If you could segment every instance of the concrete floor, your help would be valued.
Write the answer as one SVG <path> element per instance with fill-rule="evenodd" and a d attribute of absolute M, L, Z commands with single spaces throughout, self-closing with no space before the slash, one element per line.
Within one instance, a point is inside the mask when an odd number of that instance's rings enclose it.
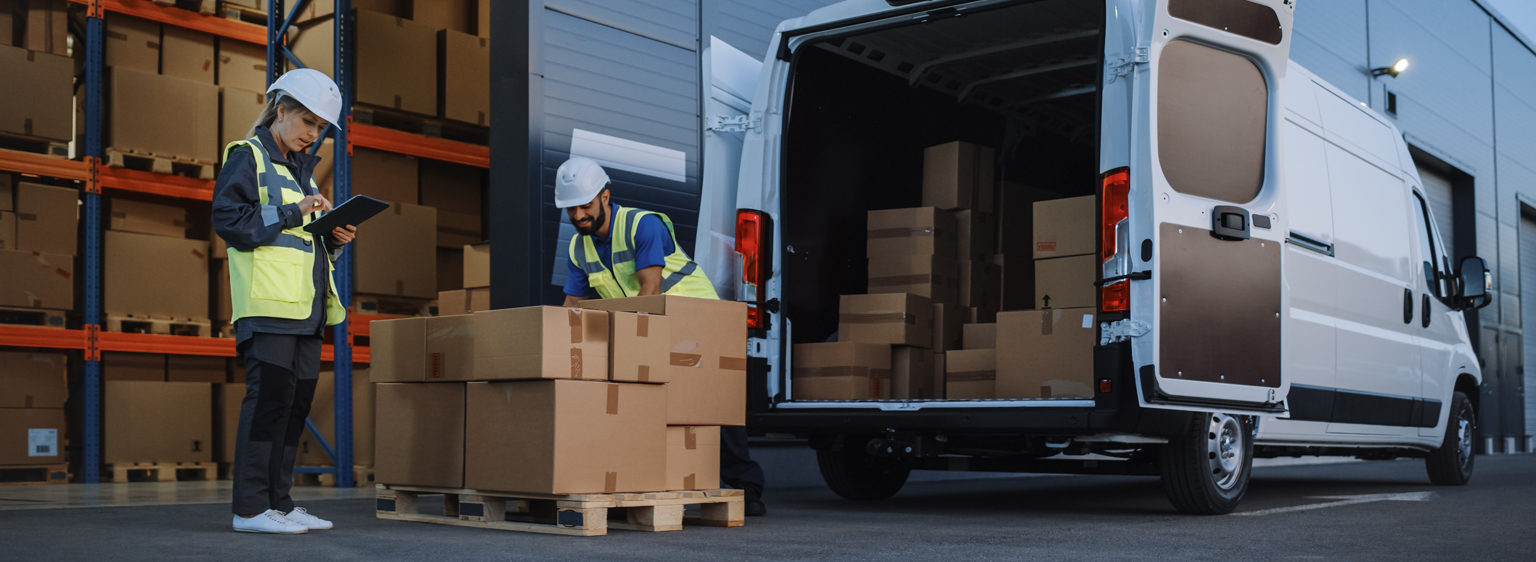
<path fill-rule="evenodd" d="M 1404 461 L 1263 467 L 1257 470 L 1248 498 L 1237 516 L 1188 517 L 1172 512 L 1155 477 L 1049 476 L 911 483 L 891 501 L 865 503 L 844 501 L 820 486 L 772 490 L 768 495 L 770 516 L 749 519 L 745 528 L 692 528 L 666 533 L 614 532 L 606 537 L 574 538 L 385 521 L 374 518 L 372 499 L 305 500 L 307 508 L 336 522 L 338 529 L 301 536 L 258 536 L 230 533 L 227 504 L 189 504 L 120 508 L 37 509 L 0 512 L 0 556 L 9 559 L 226 559 L 230 560 L 495 558 L 671 560 L 723 558 L 823 559 L 963 558 L 1220 559 L 1324 558 L 1365 559 L 1529 559 L 1536 544 L 1536 456 L 1480 456 L 1476 477 L 1470 486 L 1450 488 L 1429 485 L 1422 462 Z M 0 489 L 0 498 L 13 497 L 12 489 Z"/>

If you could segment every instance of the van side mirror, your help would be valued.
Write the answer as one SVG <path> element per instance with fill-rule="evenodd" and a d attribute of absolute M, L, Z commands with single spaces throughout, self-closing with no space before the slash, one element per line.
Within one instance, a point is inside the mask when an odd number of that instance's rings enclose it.
<path fill-rule="evenodd" d="M 1459 292 L 1458 299 L 1461 309 L 1480 309 L 1491 303 L 1492 278 L 1487 266 L 1486 261 L 1479 257 L 1471 256 L 1461 259 L 1457 275 Z"/>

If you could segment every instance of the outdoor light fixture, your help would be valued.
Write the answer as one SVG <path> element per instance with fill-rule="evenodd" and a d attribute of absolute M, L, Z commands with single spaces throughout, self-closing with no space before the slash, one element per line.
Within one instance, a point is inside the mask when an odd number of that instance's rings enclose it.
<path fill-rule="evenodd" d="M 1396 61 L 1392 66 L 1388 67 L 1375 68 L 1370 71 L 1372 77 L 1378 77 L 1383 75 L 1387 75 L 1395 78 L 1402 72 L 1408 68 L 1409 62 L 1405 57 Z"/>

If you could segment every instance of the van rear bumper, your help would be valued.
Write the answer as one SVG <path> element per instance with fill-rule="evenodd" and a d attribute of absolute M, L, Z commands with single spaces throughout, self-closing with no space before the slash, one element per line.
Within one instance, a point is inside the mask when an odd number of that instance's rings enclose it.
<path fill-rule="evenodd" d="M 770 411 L 749 414 L 748 421 L 753 430 L 801 435 L 883 432 L 889 429 L 909 431 L 962 434 L 1083 434 L 1110 430 L 1115 410 L 1103 411 L 1091 406 L 1083 407 L 954 408 L 926 407 L 916 410 L 897 410 L 889 411 L 872 408 L 829 408 L 775 408 Z"/>

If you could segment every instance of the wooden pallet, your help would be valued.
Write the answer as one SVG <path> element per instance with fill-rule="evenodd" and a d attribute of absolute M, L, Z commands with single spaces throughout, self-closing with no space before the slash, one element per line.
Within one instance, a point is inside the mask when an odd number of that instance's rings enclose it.
<path fill-rule="evenodd" d="M 185 462 L 163 463 L 148 462 L 150 463 L 114 463 L 103 465 L 104 471 L 110 473 L 110 482 L 148 481 L 170 482 L 196 480 L 215 481 L 218 476 L 218 463 L 210 462 Z"/>
<path fill-rule="evenodd" d="M 208 320 L 187 318 L 175 318 L 128 314 L 130 315 L 108 315 L 105 330 L 111 332 L 188 336 L 199 337 L 212 337 L 211 324 Z"/>
<path fill-rule="evenodd" d="M 109 166 L 168 175 L 173 175 L 208 180 L 214 179 L 214 164 L 197 162 L 183 159 L 109 148 L 105 150 Z"/>
<path fill-rule="evenodd" d="M 9 133 L 0 133 L 0 149 L 37 154 L 63 159 L 69 159 L 69 142 L 36 137 L 23 134 Z"/>
<path fill-rule="evenodd" d="M 684 524 L 729 527 L 744 525 L 744 496 L 741 490 L 714 490 L 622 494 L 589 494 L 567 495 L 523 494 L 377 484 L 376 514 L 377 518 L 481 528 L 577 536 L 603 536 L 610 529 L 656 532 L 681 530 Z M 418 511 L 419 495 L 443 494 L 444 510 L 443 515 L 423 514 Z M 684 518 L 684 508 L 688 505 L 700 505 L 700 518 Z"/>
<path fill-rule="evenodd" d="M 62 484 L 68 483 L 70 476 L 67 462 L 58 464 L 22 465 L 12 465 L 0 466 L 0 486 L 24 486 Z"/>
<path fill-rule="evenodd" d="M 268 18 L 266 9 L 254 8 L 226 2 L 222 3 L 220 12 L 226 19 L 259 25 L 265 27 Z"/>
<path fill-rule="evenodd" d="M 375 106 L 355 105 L 352 110 L 352 118 L 356 122 L 433 137 L 479 145 L 489 145 L 489 128 L 419 115 L 395 109 Z"/>
<path fill-rule="evenodd" d="M 62 329 L 66 327 L 64 311 L 24 308 L 0 307 L 0 324 L 33 326 Z"/>
<path fill-rule="evenodd" d="M 155 3 L 165 6 L 177 7 L 207 15 L 215 14 L 216 0 L 151 0 Z"/>
<path fill-rule="evenodd" d="M 417 298 L 363 295 L 353 297 L 353 311 L 362 314 L 382 316 L 410 317 L 417 316 L 436 316 L 438 304 L 436 300 L 429 300 Z"/>

